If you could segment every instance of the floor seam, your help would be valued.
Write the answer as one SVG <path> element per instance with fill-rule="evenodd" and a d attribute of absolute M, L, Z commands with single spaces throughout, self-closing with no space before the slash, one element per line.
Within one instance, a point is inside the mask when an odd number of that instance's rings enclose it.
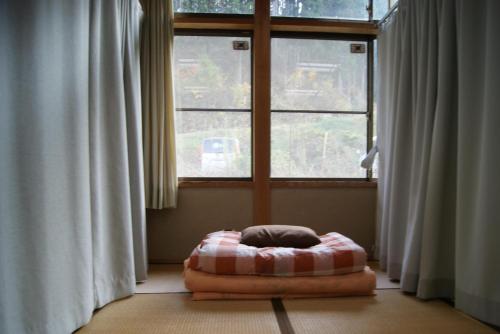
<path fill-rule="evenodd" d="M 281 334 L 295 334 L 295 332 L 289 318 L 286 310 L 283 304 L 282 299 L 276 298 L 272 298 L 271 301 L 274 313 L 276 317 Z"/>

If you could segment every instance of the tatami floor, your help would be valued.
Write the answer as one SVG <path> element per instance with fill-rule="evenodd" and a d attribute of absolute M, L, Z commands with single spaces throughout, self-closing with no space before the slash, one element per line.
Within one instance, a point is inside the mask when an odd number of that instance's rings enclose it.
<path fill-rule="evenodd" d="M 183 286 L 182 265 L 151 265 L 148 282 L 137 285 L 137 294 L 133 296 L 113 303 L 96 312 L 91 322 L 77 333 L 217 333 L 224 334 L 257 333 L 261 334 L 274 333 L 400 333 L 496 333 L 496 331 L 456 310 L 443 301 L 422 301 L 412 296 L 401 293 L 398 284 L 389 280 L 378 268 L 377 263 L 369 263 L 377 273 L 377 286 L 376 297 L 354 297 L 272 301 L 191 301 L 189 292 Z"/>

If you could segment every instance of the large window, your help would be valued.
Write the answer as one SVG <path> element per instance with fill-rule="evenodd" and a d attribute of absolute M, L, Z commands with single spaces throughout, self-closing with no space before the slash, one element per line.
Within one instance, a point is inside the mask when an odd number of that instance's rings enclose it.
<path fill-rule="evenodd" d="M 375 183 L 369 181 L 373 173 L 360 168 L 360 160 L 372 145 L 374 115 L 373 94 L 373 41 L 378 33 L 377 20 L 385 16 L 393 0 L 173 0 L 175 15 L 174 23 L 175 35 L 174 52 L 175 72 L 177 161 L 181 187 L 236 188 L 250 188 L 253 195 L 253 224 L 271 224 L 271 202 L 273 188 L 287 188 L 376 187 Z M 378 175 L 374 166 L 373 175 Z"/>
<path fill-rule="evenodd" d="M 264 192 L 271 186 L 292 185 L 288 182 L 317 180 L 321 185 L 336 180 L 366 180 L 377 174 L 375 169 L 368 171 L 360 167 L 361 159 L 371 147 L 373 140 L 374 105 L 373 100 L 373 49 L 377 28 L 374 20 L 386 13 L 391 0 L 334 0 L 330 1 L 288 0 L 201 0 L 173 0 L 176 15 L 174 49 L 177 162 L 178 176 L 194 186 L 199 178 L 223 181 L 220 185 L 249 186 L 248 180 L 257 192 Z"/>
<path fill-rule="evenodd" d="M 368 63 L 368 42 L 343 40 L 304 38 L 273 38 L 271 45 L 271 125 L 271 176 L 279 178 L 366 178 L 366 170 L 360 168 L 360 159 L 367 151 L 368 107 L 367 93 Z"/>
<path fill-rule="evenodd" d="M 177 153 L 178 177 L 202 177 L 251 178 L 251 108 L 252 104 L 251 83 L 251 38 L 247 36 L 209 36 L 177 35 L 174 40 L 176 111 Z"/>

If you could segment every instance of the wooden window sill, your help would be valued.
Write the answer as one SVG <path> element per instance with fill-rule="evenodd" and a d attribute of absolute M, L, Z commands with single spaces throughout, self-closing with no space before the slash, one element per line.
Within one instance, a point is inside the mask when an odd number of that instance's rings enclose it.
<path fill-rule="evenodd" d="M 222 180 L 179 180 L 179 188 L 253 188 L 253 181 L 249 180 L 235 181 L 237 180 L 226 180 L 228 181 Z"/>
<path fill-rule="evenodd" d="M 350 180 L 346 181 L 340 180 L 296 180 L 298 181 L 288 180 L 284 181 L 280 180 L 275 180 L 270 182 L 271 184 L 271 188 L 323 188 L 377 188 L 377 181 L 355 180 Z"/>
<path fill-rule="evenodd" d="M 300 189 L 323 188 L 377 188 L 377 181 L 355 180 L 350 180 L 346 181 L 340 180 L 299 180 L 295 181 L 291 180 L 275 180 L 270 182 L 270 187 L 274 189 Z M 244 180 L 240 181 L 234 180 L 179 180 L 179 188 L 245 188 L 252 189 L 254 186 L 254 182 L 250 180 Z"/>

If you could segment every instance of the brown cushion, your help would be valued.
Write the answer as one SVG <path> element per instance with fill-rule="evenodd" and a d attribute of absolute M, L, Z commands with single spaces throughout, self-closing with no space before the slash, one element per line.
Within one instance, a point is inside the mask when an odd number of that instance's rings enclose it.
<path fill-rule="evenodd" d="M 301 226 L 279 225 L 259 225 L 248 227 L 242 231 L 240 243 L 261 248 L 262 247 L 281 247 L 308 248 L 318 244 L 322 241 L 313 230 L 309 228 Z"/>

